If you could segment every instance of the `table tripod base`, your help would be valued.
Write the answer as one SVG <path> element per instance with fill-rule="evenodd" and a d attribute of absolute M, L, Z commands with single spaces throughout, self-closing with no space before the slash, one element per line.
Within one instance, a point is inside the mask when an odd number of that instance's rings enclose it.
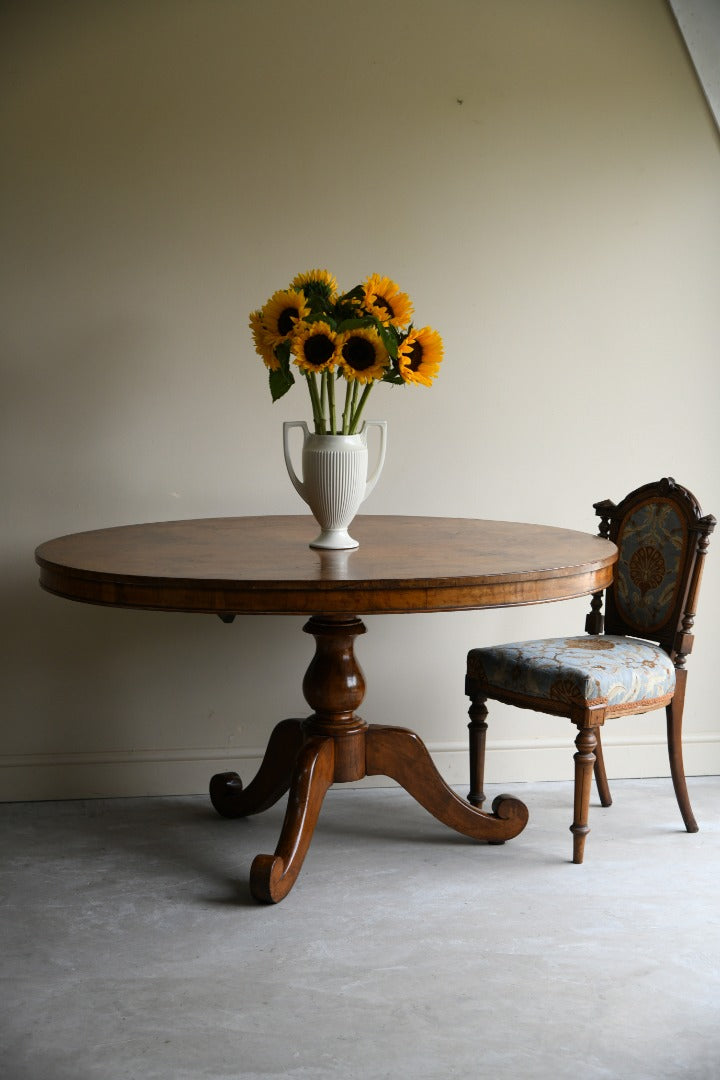
<path fill-rule="evenodd" d="M 225 817 L 243 817 L 269 808 L 289 789 L 288 806 L 274 855 L 259 854 L 252 863 L 249 886 L 254 897 L 264 902 L 282 901 L 295 883 L 308 850 L 326 792 L 333 783 L 360 779 L 369 774 L 390 776 L 441 822 L 469 838 L 499 844 L 518 835 L 526 825 L 529 813 L 523 802 L 502 794 L 495 799 L 490 814 L 466 802 L 443 780 L 422 740 L 411 730 L 399 727 L 366 724 L 355 712 L 364 694 L 364 680 L 352 650 L 354 637 L 365 629 L 359 619 L 312 618 L 304 629 L 316 636 L 316 653 L 303 683 L 306 698 L 316 711 L 305 720 L 287 719 L 273 729 L 261 766 L 246 790 L 235 772 L 214 775 L 209 789 L 213 806 Z"/>
<path fill-rule="evenodd" d="M 294 885 L 308 850 L 325 795 L 335 779 L 335 740 L 330 736 L 311 736 L 300 747 L 288 769 L 288 760 L 281 761 L 283 754 L 274 759 L 270 752 L 273 745 L 287 752 L 295 738 L 302 737 L 303 721 L 287 720 L 278 725 L 272 735 L 261 767 L 252 783 L 244 790 L 236 773 L 217 774 L 211 780 L 211 799 L 218 812 L 227 817 L 248 816 L 271 806 L 289 789 L 288 805 L 275 854 L 260 854 L 253 861 L 250 876 L 250 889 L 256 900 L 272 903 L 282 900 Z M 510 796 L 500 795 L 493 801 L 491 814 L 476 808 L 455 793 L 439 774 L 425 745 L 415 733 L 405 728 L 371 725 L 365 730 L 366 754 L 365 775 L 385 775 L 394 779 L 438 820 L 460 833 L 477 840 L 498 844 L 517 836 L 527 824 L 528 810 L 522 802 Z"/>

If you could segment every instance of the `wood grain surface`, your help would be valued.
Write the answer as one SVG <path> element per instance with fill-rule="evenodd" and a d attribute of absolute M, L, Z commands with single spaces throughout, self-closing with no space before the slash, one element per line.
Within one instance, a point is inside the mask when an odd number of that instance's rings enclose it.
<path fill-rule="evenodd" d="M 53 594 L 85 602 L 149 609 L 216 613 L 357 614 L 453 610 L 528 604 L 589 594 L 610 584 L 617 553 L 613 543 L 593 535 L 544 525 L 456 518 L 385 516 L 359 516 L 352 527 L 361 547 L 352 551 L 322 552 L 308 548 L 318 528 L 310 515 L 202 519 L 123 526 L 64 536 L 39 545 L 36 554 L 42 587 Z"/>

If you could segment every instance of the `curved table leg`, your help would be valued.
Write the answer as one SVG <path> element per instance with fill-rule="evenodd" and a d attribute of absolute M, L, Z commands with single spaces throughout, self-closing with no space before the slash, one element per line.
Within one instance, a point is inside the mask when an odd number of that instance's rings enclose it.
<path fill-rule="evenodd" d="M 286 719 L 277 724 L 270 737 L 263 760 L 255 777 L 245 790 L 237 772 L 227 772 L 214 775 L 210 783 L 210 796 L 213 806 L 222 816 L 230 818 L 241 817 L 260 812 L 274 805 L 290 788 L 294 763 L 303 742 L 302 725 L 303 721 L 299 719 Z"/>
<path fill-rule="evenodd" d="M 370 724 L 366 736 L 366 773 L 370 775 L 382 774 L 392 777 L 438 820 L 466 836 L 492 843 L 501 843 L 518 835 L 526 825 L 528 818 L 528 808 L 520 801 L 510 796 L 500 795 L 494 799 L 491 814 L 474 807 L 459 797 L 440 776 L 425 745 L 415 733 L 408 729 Z"/>
<path fill-rule="evenodd" d="M 284 898 L 292 887 L 301 868 L 314 831 L 325 794 L 333 782 L 335 758 L 334 742 L 331 737 L 318 736 L 309 739 L 303 746 L 297 758 L 285 817 L 279 841 L 274 855 L 257 855 L 252 863 L 250 875 L 250 888 L 254 897 L 260 901 L 276 903 Z"/>

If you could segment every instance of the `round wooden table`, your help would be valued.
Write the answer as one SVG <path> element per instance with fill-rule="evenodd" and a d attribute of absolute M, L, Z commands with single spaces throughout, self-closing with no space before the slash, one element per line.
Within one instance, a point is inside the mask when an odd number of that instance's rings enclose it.
<path fill-rule="evenodd" d="M 218 813 L 231 818 L 263 811 L 289 791 L 287 811 L 275 854 L 255 856 L 249 882 L 257 900 L 279 902 L 294 885 L 311 840 L 325 794 L 331 784 L 380 774 L 392 777 L 441 822 L 477 840 L 501 843 L 523 831 L 528 811 L 518 799 L 500 795 L 488 814 L 460 798 L 442 779 L 422 741 L 410 729 L 368 724 L 356 714 L 365 694 L 365 679 L 354 655 L 354 637 L 365 632 L 361 614 L 431 612 L 531 604 L 591 594 L 609 586 L 618 552 L 611 542 L 585 533 L 533 524 L 430 517 L 360 516 L 352 526 L 360 547 L 351 551 L 325 552 L 307 547 L 318 528 L 309 515 L 206 519 L 125 526 L 70 535 L 45 542 L 36 551 L 42 588 L 62 597 L 96 604 L 157 610 L 214 613 L 229 622 L 238 614 L 300 614 L 310 616 L 303 630 L 315 636 L 316 650 L 303 681 L 304 696 L 313 711 L 306 719 L 283 719 L 272 731 L 259 772 L 245 789 L 235 772 L 213 776 L 209 794 Z"/>

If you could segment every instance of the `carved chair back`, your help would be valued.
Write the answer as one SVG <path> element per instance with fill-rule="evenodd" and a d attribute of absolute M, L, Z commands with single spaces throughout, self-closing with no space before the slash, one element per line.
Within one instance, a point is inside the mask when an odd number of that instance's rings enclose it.
<path fill-rule="evenodd" d="M 704 516 L 695 497 L 670 477 L 637 488 L 616 505 L 608 499 L 593 505 L 601 521 L 599 533 L 618 545 L 619 557 L 613 584 L 606 590 L 604 619 L 600 614 L 601 594 L 596 597 L 587 625 L 588 632 L 632 636 L 656 642 L 669 654 L 677 667 L 683 667 L 693 644 L 692 632 L 704 560 L 716 521 L 712 515 Z"/>

